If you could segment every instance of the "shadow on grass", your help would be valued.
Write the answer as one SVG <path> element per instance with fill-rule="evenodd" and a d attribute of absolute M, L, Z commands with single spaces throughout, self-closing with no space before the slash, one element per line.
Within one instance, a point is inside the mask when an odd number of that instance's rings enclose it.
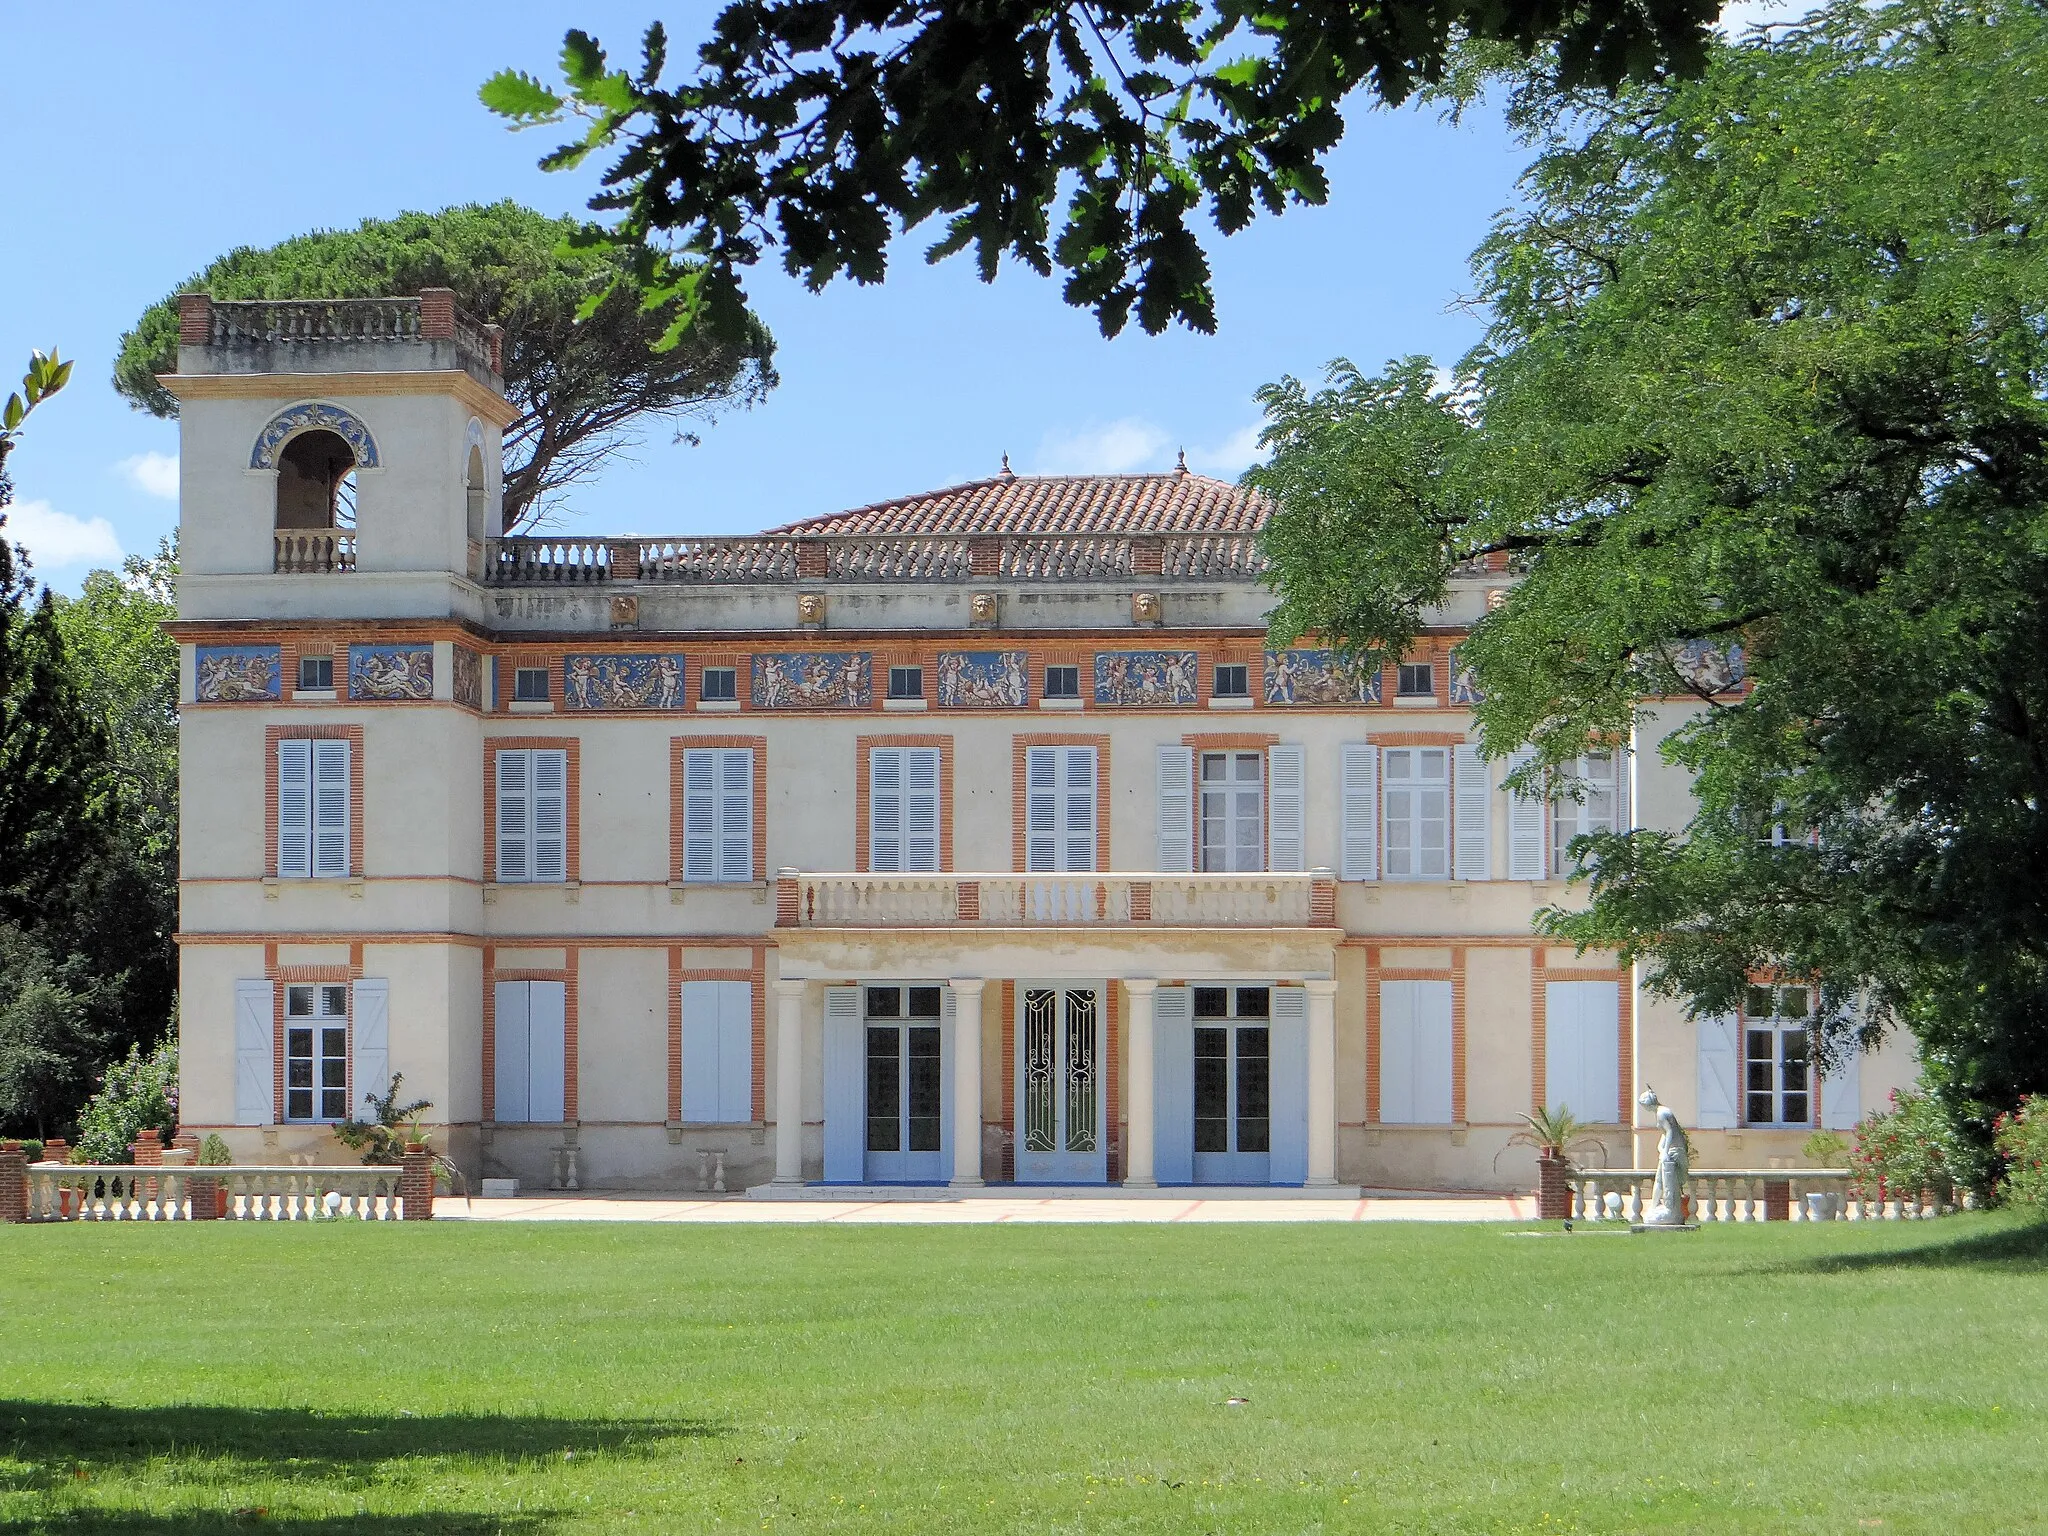
<path fill-rule="evenodd" d="M 1870 1252 L 1824 1255 L 1765 1267 L 1777 1273 L 1837 1274 L 1920 1268 L 1985 1268 L 2027 1273 L 2048 1272 L 2048 1220 L 2032 1222 L 1951 1238 L 1934 1235 L 1936 1240 Z"/>
<path fill-rule="evenodd" d="M 21 1536 L 72 1536 L 76 1533 L 107 1533 L 111 1536 L 232 1536 L 269 1530 L 296 1536 L 538 1536 L 555 1523 L 548 1515 L 491 1516 L 446 1512 L 399 1515 L 294 1516 L 285 1512 L 251 1509 L 233 1513 L 193 1512 L 174 1514 L 86 1511 L 8 1523 L 3 1529 Z"/>
<path fill-rule="evenodd" d="M 318 1413 L 302 1409 L 175 1405 L 142 1407 L 0 1400 L 0 1457 L 28 1465 L 27 1473 L 0 1474 L 0 1484 L 44 1488 L 73 1481 L 79 1474 L 159 1455 L 238 1463 L 250 1475 L 320 1479 L 362 1472 L 375 1463 L 413 1457 L 449 1457 L 506 1462 L 557 1460 L 568 1454 L 649 1455 L 677 1441 L 726 1434 L 725 1427 L 701 1420 L 663 1419 L 606 1420 L 487 1414 L 387 1415 Z"/>

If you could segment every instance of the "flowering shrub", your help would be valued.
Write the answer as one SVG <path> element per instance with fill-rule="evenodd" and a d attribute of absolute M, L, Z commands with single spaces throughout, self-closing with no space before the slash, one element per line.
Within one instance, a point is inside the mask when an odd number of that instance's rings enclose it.
<path fill-rule="evenodd" d="M 1995 1145 L 2006 1166 L 1999 1192 L 2006 1201 L 2038 1210 L 2048 1210 L 2048 1096 L 2030 1095 L 2022 1100 L 2017 1110 L 1999 1116 L 1995 1124 Z"/>
<path fill-rule="evenodd" d="M 1946 1202 L 1953 1192 L 1954 1178 L 1946 1148 L 1946 1127 L 1936 1106 L 1925 1095 L 1892 1091 L 1890 1109 L 1869 1114 L 1858 1124 L 1847 1164 L 1868 1198 L 1913 1198 L 1930 1191 Z"/>
<path fill-rule="evenodd" d="M 79 1116 L 79 1146 L 93 1162 L 122 1163 L 128 1160 L 130 1147 L 144 1128 L 156 1128 L 167 1145 L 178 1124 L 178 1073 L 175 1035 L 167 1035 L 146 1057 L 136 1045 L 126 1059 L 108 1065 L 99 1088 Z"/>

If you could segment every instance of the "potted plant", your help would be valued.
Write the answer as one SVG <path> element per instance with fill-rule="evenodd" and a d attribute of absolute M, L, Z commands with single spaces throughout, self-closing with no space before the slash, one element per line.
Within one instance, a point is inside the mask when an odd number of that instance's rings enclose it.
<path fill-rule="evenodd" d="M 1582 1146 L 1602 1147 L 1597 1137 L 1566 1108 L 1541 1107 L 1522 1116 L 1526 1127 L 1510 1137 L 1507 1146 L 1529 1146 L 1537 1151 L 1539 1171 L 1538 1216 L 1540 1220 L 1564 1220 L 1570 1217 L 1572 1156 Z"/>
<path fill-rule="evenodd" d="M 196 1161 L 198 1166 L 211 1168 L 232 1166 L 233 1159 L 228 1144 L 216 1133 L 209 1133 L 201 1143 Z M 230 1190 L 225 1179 L 205 1178 L 205 1184 L 211 1188 L 215 1206 L 215 1219 L 224 1219 L 228 1214 L 231 1198 Z"/>
<path fill-rule="evenodd" d="M 59 1217 L 63 1220 L 71 1220 L 77 1217 L 82 1206 L 84 1190 L 81 1183 L 73 1183 L 61 1176 L 57 1192 Z M 67 1155 L 66 1162 L 71 1165 L 84 1165 L 89 1157 L 83 1147 L 73 1147 Z"/>

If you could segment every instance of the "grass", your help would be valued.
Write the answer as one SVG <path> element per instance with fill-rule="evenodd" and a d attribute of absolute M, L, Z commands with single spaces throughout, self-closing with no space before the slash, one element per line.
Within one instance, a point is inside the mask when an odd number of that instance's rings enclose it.
<path fill-rule="evenodd" d="M 2048 1523 L 2042 1411 L 2048 1396 L 2048 1230 L 1996 1215 L 1881 1226 L 1725 1228 L 1682 1237 L 1512 1237 L 1499 1227 L 1365 1226 L 822 1228 L 496 1225 L 0 1229 L 0 1530 L 162 1536 L 268 1529 L 298 1533 L 732 1531 L 1299 1532 L 2005 1532 Z"/>

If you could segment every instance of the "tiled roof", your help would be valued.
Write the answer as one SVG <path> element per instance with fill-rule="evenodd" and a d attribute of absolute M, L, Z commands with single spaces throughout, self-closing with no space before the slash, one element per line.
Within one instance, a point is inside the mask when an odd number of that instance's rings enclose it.
<path fill-rule="evenodd" d="M 771 533 L 811 535 L 1045 535 L 1161 533 L 1250 533 L 1264 527 L 1273 507 L 1263 496 L 1232 484 L 1183 470 L 1156 474 L 1034 477 L 1005 473 L 992 478 L 793 523 Z"/>

